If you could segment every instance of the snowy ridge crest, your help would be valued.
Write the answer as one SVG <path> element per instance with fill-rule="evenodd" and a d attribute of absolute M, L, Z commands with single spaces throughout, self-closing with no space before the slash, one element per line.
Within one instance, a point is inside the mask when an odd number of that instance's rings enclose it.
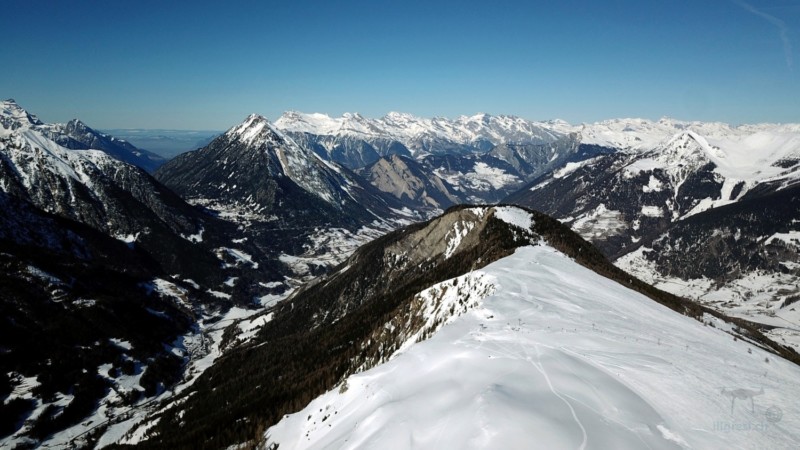
<path fill-rule="evenodd" d="M 493 145 L 504 143 L 527 143 L 538 144 L 554 142 L 564 136 L 562 132 L 554 127 L 512 116 L 481 114 L 450 119 L 438 117 L 430 119 L 417 117 L 407 113 L 391 112 L 379 119 L 366 118 L 360 114 L 346 113 L 337 119 L 318 113 L 308 114 L 292 111 L 281 116 L 275 123 L 278 128 L 291 132 L 299 132 L 322 135 L 351 136 L 361 138 L 376 138 L 396 140 L 407 146 L 412 152 L 429 151 L 442 141 L 464 145 L 480 147 L 486 143 Z"/>
<path fill-rule="evenodd" d="M 409 305 L 408 314 L 398 314 L 372 335 L 367 344 L 374 342 L 383 342 L 382 347 L 377 356 L 362 363 L 353 373 L 358 373 L 390 360 L 407 350 L 414 344 L 425 340 L 437 333 L 440 329 L 460 316 L 479 306 L 483 299 L 493 294 L 496 290 L 494 277 L 480 271 L 475 271 L 437 284 L 415 295 Z"/>

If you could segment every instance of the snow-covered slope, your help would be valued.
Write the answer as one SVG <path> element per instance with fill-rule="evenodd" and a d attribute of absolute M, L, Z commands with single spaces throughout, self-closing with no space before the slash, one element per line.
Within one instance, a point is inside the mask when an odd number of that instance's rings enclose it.
<path fill-rule="evenodd" d="M 722 148 L 733 166 L 759 162 L 769 164 L 787 157 L 800 158 L 800 124 L 761 124 L 733 126 L 717 122 L 682 121 L 666 118 L 656 121 L 635 118 L 617 119 L 573 125 L 561 120 L 532 121 L 513 116 L 480 114 L 472 116 L 461 116 L 455 119 L 437 118 L 421 118 L 409 114 L 392 112 L 379 119 L 366 118 L 358 114 L 348 114 L 335 118 L 320 113 L 308 114 L 293 111 L 283 114 L 274 124 L 284 131 L 333 136 L 349 136 L 365 139 L 379 137 L 394 139 L 404 144 L 413 152 L 447 153 L 448 147 L 435 148 L 444 142 L 470 146 L 477 150 L 487 150 L 498 144 L 539 144 L 552 142 L 571 133 L 580 133 L 582 144 L 632 151 L 649 151 L 684 132 L 692 132 L 704 137 L 711 146 Z"/>
<path fill-rule="evenodd" d="M 800 233 L 800 184 L 773 193 L 702 212 L 675 223 L 664 233 L 615 261 L 618 266 L 667 291 L 693 299 L 730 315 L 742 317 L 768 326 L 765 333 L 777 342 L 800 349 L 800 315 L 796 303 L 800 298 Z"/>
<path fill-rule="evenodd" d="M 723 123 L 687 122 L 665 119 L 655 122 L 636 119 L 622 119 L 581 126 L 582 143 L 616 148 L 634 154 L 633 162 L 624 169 L 630 175 L 646 172 L 662 171 L 673 181 L 676 196 L 681 184 L 689 176 L 707 166 L 715 179 L 720 185 L 719 192 L 704 198 L 695 198 L 698 202 L 688 215 L 733 202 L 744 197 L 753 188 L 766 186 L 775 190 L 800 182 L 800 124 L 767 124 L 732 126 Z"/>
<path fill-rule="evenodd" d="M 683 122 L 664 119 L 657 122 L 635 119 L 622 119 L 581 126 L 580 132 L 582 145 L 596 145 L 617 148 L 615 152 L 582 161 L 572 162 L 541 177 L 511 196 L 506 200 L 544 211 L 573 224 L 588 238 L 597 243 L 599 238 L 611 258 L 627 252 L 650 233 L 659 233 L 672 223 L 711 209 L 781 190 L 800 183 L 800 125 L 746 125 L 735 127 L 719 123 Z"/>
<path fill-rule="evenodd" d="M 713 145 L 722 147 L 721 143 L 740 143 L 745 146 L 754 146 L 766 135 L 790 136 L 800 134 L 800 124 L 748 124 L 736 126 L 718 122 L 683 121 L 667 118 L 663 118 L 657 121 L 633 118 L 625 118 L 583 124 L 575 126 L 562 122 L 554 125 L 556 130 L 580 132 L 584 143 L 628 150 L 650 150 L 676 134 L 686 131 L 692 131 L 707 138 Z M 753 139 L 752 135 L 761 136 Z"/>
<path fill-rule="evenodd" d="M 469 275 L 491 285 L 479 305 L 450 323 L 428 340 L 411 346 L 388 363 L 351 377 L 301 410 L 286 417 L 265 433 L 265 440 L 285 448 L 378 448 L 383 449 L 438 448 L 668 448 L 792 448 L 800 439 L 799 368 L 727 333 L 725 324 L 708 316 L 707 326 L 679 314 L 586 269 L 546 245 L 519 248 L 516 253 Z M 441 283 L 459 288 L 467 279 Z"/>
<path fill-rule="evenodd" d="M 124 140 L 96 131 L 76 118 L 64 124 L 50 124 L 40 128 L 43 134 L 59 144 L 70 149 L 90 149 L 101 150 L 117 159 L 143 168 L 149 172 L 153 172 L 157 167 L 166 162 L 164 158 L 156 154 L 136 147 Z"/>
<path fill-rule="evenodd" d="M 600 448 L 648 443 L 655 447 L 670 445 L 669 436 L 676 436 L 702 448 L 715 440 L 723 447 L 727 439 L 699 433 L 686 424 L 717 412 L 722 422 L 730 397 L 715 397 L 723 389 L 758 389 L 765 371 L 773 384 L 761 384 L 772 400 L 779 387 L 799 371 L 773 354 L 797 362 L 798 354 L 772 343 L 746 321 L 732 322 L 710 310 L 656 290 L 612 266 L 597 250 L 556 220 L 537 212 L 512 206 L 453 207 L 440 217 L 395 231 L 360 248 L 335 271 L 302 288 L 272 309 L 257 334 L 243 345 L 234 347 L 201 377 L 181 401 L 148 418 L 149 446 L 195 449 L 200 441 L 215 448 L 280 443 L 280 448 L 371 446 L 389 447 L 474 446 L 501 448 L 514 438 L 525 444 L 581 445 L 583 428 Z M 290 414 L 288 425 L 278 425 L 263 442 L 256 438 Z M 794 414 L 792 401 L 774 401 Z M 797 385 L 791 385 L 785 397 L 796 396 Z M 658 395 L 673 391 L 679 401 Z M 185 433 L 172 433 L 179 422 Z M 734 368 L 744 367 L 737 378 Z M 524 428 L 534 426 L 533 435 Z"/>
<path fill-rule="evenodd" d="M 686 193 L 698 201 L 691 210 L 684 213 L 671 211 L 675 218 L 688 216 L 707 209 L 732 203 L 746 196 L 750 190 L 758 186 L 768 186 L 772 189 L 778 190 L 800 182 L 800 132 L 790 133 L 771 133 L 760 131 L 750 135 L 730 134 L 718 139 L 708 138 L 695 131 L 687 130 L 675 135 L 652 150 L 641 153 L 624 170 L 629 177 L 644 172 L 660 172 L 667 175 L 676 198 L 684 182 L 693 175 L 706 168 L 715 182 L 720 185 L 719 190 L 706 197 L 701 197 L 690 191 Z"/>

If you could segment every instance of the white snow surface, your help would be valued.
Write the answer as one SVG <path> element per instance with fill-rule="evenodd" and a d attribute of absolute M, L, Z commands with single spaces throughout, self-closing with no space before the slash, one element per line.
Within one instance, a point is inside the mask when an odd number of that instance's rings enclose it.
<path fill-rule="evenodd" d="M 596 157 L 576 162 L 568 162 L 565 166 L 560 169 L 556 170 L 553 174 L 553 178 L 562 178 L 574 172 L 582 167 L 595 163 L 600 157 Z"/>
<path fill-rule="evenodd" d="M 662 217 L 664 214 L 661 208 L 657 206 L 642 206 L 641 213 L 643 216 L 654 217 Z"/>
<path fill-rule="evenodd" d="M 224 255 L 234 258 L 234 263 L 224 263 L 224 267 L 235 267 L 241 265 L 250 265 L 254 269 L 258 269 L 260 263 L 253 261 L 252 256 L 239 249 L 224 247 L 215 249 L 217 256 L 224 261 Z"/>
<path fill-rule="evenodd" d="M 494 208 L 494 215 L 499 219 L 509 224 L 525 230 L 530 230 L 534 222 L 532 215 L 527 211 L 518 207 L 504 206 L 499 206 Z"/>
<path fill-rule="evenodd" d="M 800 439 L 800 368 L 716 328 L 681 315 L 583 267 L 547 246 L 519 248 L 515 254 L 481 269 L 481 276 L 495 286 L 495 291 L 470 311 L 454 320 L 428 340 L 414 345 L 387 363 L 348 378 L 345 383 L 312 401 L 306 408 L 285 418 L 266 432 L 265 439 L 288 449 L 316 448 L 369 449 L 570 448 L 657 449 L 696 448 L 795 448 Z"/>

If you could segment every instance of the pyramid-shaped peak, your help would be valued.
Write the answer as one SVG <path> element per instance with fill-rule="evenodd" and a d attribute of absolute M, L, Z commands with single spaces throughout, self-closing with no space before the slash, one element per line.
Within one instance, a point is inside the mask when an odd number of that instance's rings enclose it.
<path fill-rule="evenodd" d="M 251 142 L 261 138 L 266 138 L 273 141 L 277 136 L 282 138 L 282 134 L 275 129 L 269 121 L 263 116 L 255 113 L 249 115 L 242 123 L 231 128 L 226 134 L 229 138 Z"/>
<path fill-rule="evenodd" d="M 90 127 L 79 119 L 75 118 L 67 122 L 66 127 L 67 129 L 71 130 L 90 131 L 94 131 Z"/>
<path fill-rule="evenodd" d="M 662 150 L 663 154 L 668 157 L 676 157 L 682 159 L 707 160 L 712 156 L 718 158 L 725 158 L 726 154 L 721 149 L 710 144 L 705 137 L 692 130 L 687 129 L 676 133 L 664 146 Z"/>

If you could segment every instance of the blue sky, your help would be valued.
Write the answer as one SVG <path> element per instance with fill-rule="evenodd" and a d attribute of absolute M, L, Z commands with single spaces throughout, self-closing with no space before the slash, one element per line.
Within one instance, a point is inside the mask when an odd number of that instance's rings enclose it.
<path fill-rule="evenodd" d="M 576 123 L 619 117 L 673 118 L 737 123 L 800 122 L 800 4 L 797 0 L 753 1 L 720 0 L 698 1 L 466 1 L 228 1 L 31 1 L 5 0 L 0 4 L 1 58 L 0 97 L 14 99 L 47 122 L 64 121 L 77 116 L 95 128 L 227 129 L 255 111 L 275 120 L 286 109 L 337 115 L 349 111 L 377 117 L 394 110 L 429 117 L 478 113 L 511 114 L 537 120 L 560 118 Z"/>

